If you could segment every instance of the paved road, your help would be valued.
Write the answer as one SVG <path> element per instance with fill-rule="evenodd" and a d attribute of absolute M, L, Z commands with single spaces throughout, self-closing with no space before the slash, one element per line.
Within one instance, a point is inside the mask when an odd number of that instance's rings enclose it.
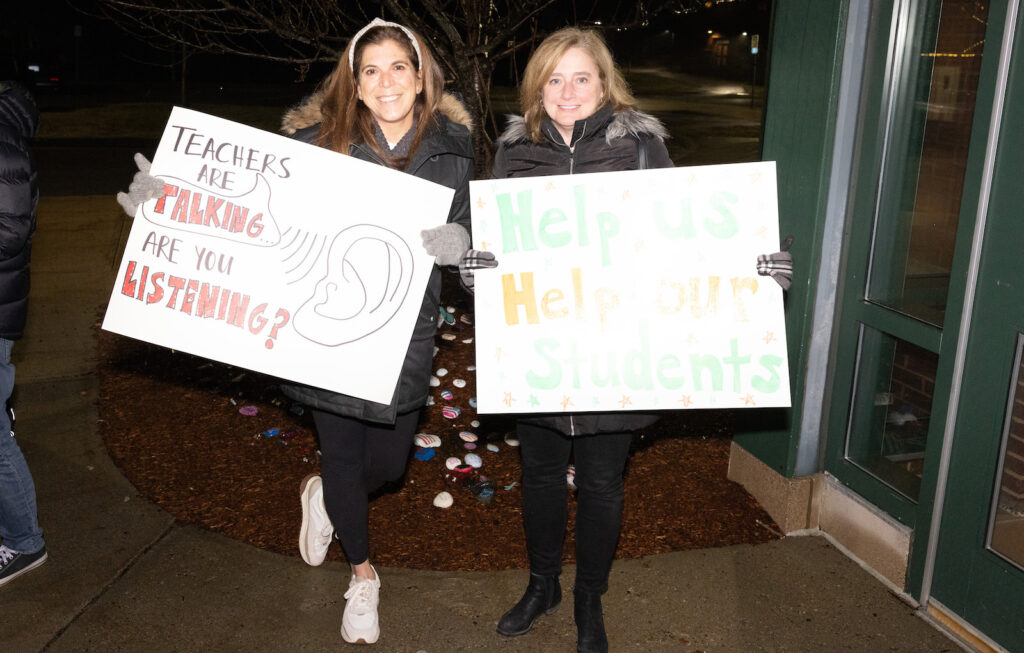
<path fill-rule="evenodd" d="M 136 170 L 133 160 L 134 153 L 140 151 L 151 157 L 156 148 L 157 140 L 97 139 L 69 139 L 65 140 L 38 140 L 33 145 L 40 177 L 40 192 L 47 197 L 97 195 L 111 195 L 126 188 Z"/>

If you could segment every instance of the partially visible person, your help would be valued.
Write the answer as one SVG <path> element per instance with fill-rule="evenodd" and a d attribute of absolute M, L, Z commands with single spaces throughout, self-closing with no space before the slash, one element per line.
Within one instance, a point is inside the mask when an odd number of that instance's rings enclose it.
<path fill-rule="evenodd" d="M 323 563 L 333 538 L 338 540 L 352 569 L 340 632 L 347 643 L 376 643 L 380 633 L 378 607 L 381 582 L 369 558 L 368 523 L 369 495 L 404 475 L 421 409 L 428 399 L 442 275 L 437 265 L 457 266 L 470 244 L 469 182 L 474 171 L 470 116 L 458 100 L 444 92 L 444 77 L 425 40 L 405 26 L 376 19 L 353 36 L 335 68 L 314 95 L 285 114 L 281 130 L 296 139 L 453 188 L 455 192 L 446 222 L 421 233 L 425 251 L 435 259 L 391 404 L 381 404 L 317 388 L 287 384 L 281 387 L 288 397 L 311 407 L 321 449 L 321 474 L 304 478 L 299 491 L 303 514 L 298 543 L 303 560 L 314 567 Z M 127 192 L 117 195 L 127 214 L 134 216 L 140 203 L 163 194 L 161 180 L 149 174 L 149 161 L 136 154 L 139 170 Z M 384 189 L 355 188 L 338 179 L 338 192 L 369 193 L 378 203 L 381 223 L 404 217 L 394 214 Z"/>
<path fill-rule="evenodd" d="M 30 278 L 31 241 L 35 230 L 38 198 L 37 172 L 28 141 L 37 133 L 39 112 L 29 92 L 16 82 L 4 81 L 0 84 L 0 398 L 4 403 L 0 416 L 0 586 L 45 563 L 47 555 L 42 531 L 38 523 L 35 488 L 26 460 L 15 439 L 9 402 L 15 383 L 15 368 L 11 363 L 12 342 L 21 337 L 26 323 Z"/>
<path fill-rule="evenodd" d="M 542 415 L 518 418 L 517 433 L 521 444 L 524 524 L 530 569 L 530 582 L 521 600 L 500 618 L 496 631 L 510 637 L 528 633 L 537 617 L 555 612 L 561 600 L 560 576 L 562 547 L 567 521 L 567 494 L 566 471 L 571 458 L 575 465 L 577 494 L 576 543 L 577 570 L 574 589 L 578 652 L 608 651 L 601 601 L 619 537 L 623 498 L 623 475 L 634 431 L 657 421 L 653 415 L 625 412 Z M 595 31 L 567 27 L 550 35 L 540 44 L 526 65 L 520 92 L 521 117 L 513 117 L 500 138 L 492 173 L 493 178 L 525 177 L 674 167 L 663 141 L 669 134 L 655 117 L 641 113 L 603 38 Z"/>

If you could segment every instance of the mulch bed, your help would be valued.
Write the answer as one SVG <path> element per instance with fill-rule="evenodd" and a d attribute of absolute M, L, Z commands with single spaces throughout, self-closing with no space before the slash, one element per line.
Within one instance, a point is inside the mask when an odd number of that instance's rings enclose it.
<path fill-rule="evenodd" d="M 301 518 L 297 489 L 305 475 L 319 472 L 315 432 L 308 412 L 279 393 L 277 379 L 99 330 L 100 428 L 111 458 L 137 490 L 183 523 L 193 524 L 280 554 L 298 555 L 296 542 Z M 450 291 L 442 299 L 455 315 L 454 324 L 441 324 L 434 367 L 450 370 L 432 392 L 435 403 L 422 410 L 420 432 L 439 435 L 443 442 L 430 461 L 411 459 L 404 482 L 374 498 L 370 513 L 371 559 L 380 566 L 446 570 L 481 570 L 525 568 L 527 564 L 521 517 L 519 449 L 506 445 L 504 435 L 514 433 L 514 422 L 506 416 L 478 415 L 467 400 L 475 394 L 474 349 L 471 301 L 459 291 Z M 627 472 L 623 525 L 617 557 L 636 558 L 664 552 L 768 541 L 779 537 L 777 526 L 744 488 L 726 479 L 732 428 L 732 411 L 669 411 L 657 424 L 637 434 Z M 447 484 L 445 458 L 466 455 L 460 431 L 476 432 L 483 465 L 478 471 L 497 485 L 492 501 L 485 505 L 464 487 Z M 563 551 L 566 564 L 574 561 L 574 494 L 569 493 L 570 526 Z M 445 489 L 453 495 L 456 503 L 447 510 L 433 507 L 434 496 Z M 443 405 L 457 406 L 462 413 L 452 420 L 441 415 Z M 344 559 L 339 546 L 332 546 L 327 559 Z M 247 417 L 238 410 L 253 405 L 259 413 Z M 454 278 L 446 278 L 446 288 L 458 287 Z M 459 377 L 467 382 L 461 389 L 451 382 Z M 449 402 L 441 397 L 446 389 L 455 396 Z M 497 444 L 498 452 L 487 451 L 486 443 Z"/>

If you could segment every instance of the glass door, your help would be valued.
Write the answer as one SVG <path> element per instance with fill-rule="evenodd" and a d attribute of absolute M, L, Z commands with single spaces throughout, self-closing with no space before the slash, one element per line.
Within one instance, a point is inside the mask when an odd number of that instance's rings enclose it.
<path fill-rule="evenodd" d="M 839 313 L 825 469 L 860 495 L 915 531 L 907 589 L 916 596 L 920 583 L 944 433 L 964 293 L 991 102 L 991 82 L 999 54 L 992 55 L 992 34 L 999 40 L 1006 1 L 990 3 L 971 0 L 877 0 L 872 3 L 861 106 Z"/>
<path fill-rule="evenodd" d="M 949 471 L 940 522 L 931 598 L 1010 651 L 1024 651 L 1024 264 L 1024 195 L 1022 189 L 1024 150 L 1019 128 L 1024 117 L 1024 19 L 1015 0 L 1005 45 L 1004 93 L 997 83 L 996 96 L 1004 99 L 997 138 L 990 152 L 990 196 L 982 214 L 983 238 L 976 265 L 975 299 L 968 328 L 956 422 L 949 457 Z"/>

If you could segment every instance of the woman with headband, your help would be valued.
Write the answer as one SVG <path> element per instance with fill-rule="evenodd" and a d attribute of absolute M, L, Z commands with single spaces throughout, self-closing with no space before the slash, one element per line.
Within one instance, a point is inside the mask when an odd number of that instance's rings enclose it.
<path fill-rule="evenodd" d="M 438 265 L 456 265 L 470 247 L 468 183 L 474 171 L 470 115 L 455 98 L 444 93 L 442 71 L 421 38 L 405 26 L 375 19 L 354 36 L 335 68 L 316 93 L 285 114 L 281 129 L 294 138 L 453 188 L 455 192 L 446 223 L 422 232 L 424 247 Z M 440 269 L 433 267 L 393 399 L 386 405 L 307 386 L 283 385 L 284 394 L 311 407 L 321 449 L 321 475 L 308 476 L 301 484 L 302 521 L 298 545 L 303 560 L 314 567 L 323 563 L 333 537 L 339 541 L 352 570 L 341 627 L 345 642 L 373 644 L 379 638 L 378 601 L 381 582 L 368 557 L 368 495 L 404 475 L 421 409 L 428 397 L 441 284 Z M 140 203 L 162 194 L 163 182 L 149 174 L 149 162 L 140 154 L 135 156 L 140 169 L 127 193 L 119 193 L 118 200 L 132 217 Z"/>
<path fill-rule="evenodd" d="M 411 174 L 456 189 L 446 224 L 422 232 L 425 249 L 440 265 L 456 265 L 470 245 L 468 183 L 473 173 L 473 152 L 468 111 L 453 97 L 444 93 L 442 72 L 423 40 L 405 26 L 376 19 L 355 35 L 332 74 L 325 80 L 319 91 L 284 116 L 283 131 L 298 139 Z M 306 477 L 301 488 L 303 517 L 299 541 L 300 554 L 310 566 L 323 563 L 333 535 L 339 541 L 352 570 L 341 627 L 342 638 L 349 643 L 376 643 L 380 632 L 377 610 L 381 582 L 368 556 L 368 496 L 404 474 L 421 410 L 428 396 L 441 283 L 440 269 L 433 267 L 394 397 L 388 406 L 311 387 L 284 386 L 286 395 L 311 407 L 320 442 L 322 476 Z"/>

